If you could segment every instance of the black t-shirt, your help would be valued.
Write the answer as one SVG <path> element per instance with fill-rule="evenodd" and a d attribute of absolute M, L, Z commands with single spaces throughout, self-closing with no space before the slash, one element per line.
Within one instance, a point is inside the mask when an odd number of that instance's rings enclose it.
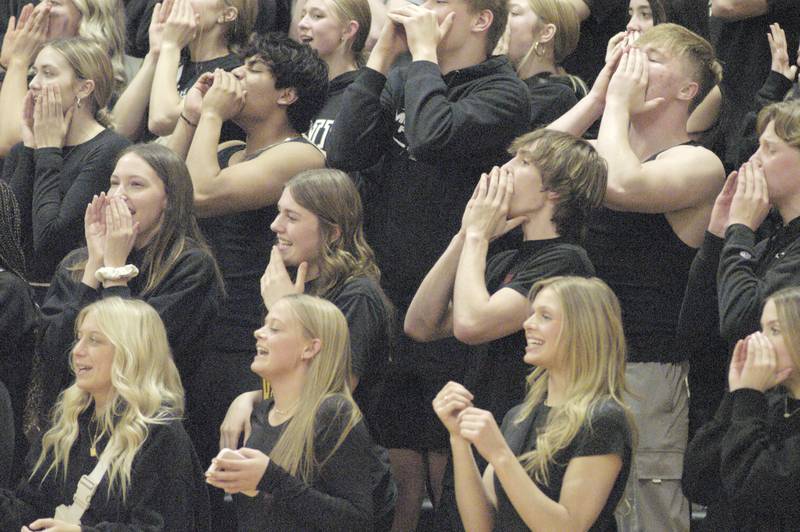
<path fill-rule="evenodd" d="M 544 72 L 524 80 L 529 90 L 531 101 L 531 129 L 536 129 L 547 125 L 555 120 L 565 113 L 577 103 L 578 99 L 575 89 L 567 76 L 554 76 L 548 72 Z"/>
<path fill-rule="evenodd" d="M 359 74 L 359 70 L 346 72 L 329 81 L 328 97 L 323 107 L 312 121 L 309 131 L 304 135 L 320 149 L 327 151 L 328 147 L 328 135 L 334 123 L 336 116 L 340 110 L 345 89 L 354 81 Z"/>
<path fill-rule="evenodd" d="M 622 458 L 622 468 L 614 483 L 610 494 L 598 518 L 589 530 L 597 532 L 616 530 L 614 511 L 622 497 L 629 473 L 632 456 L 632 442 L 631 429 L 622 407 L 610 398 L 597 403 L 587 416 L 583 426 L 570 444 L 556 454 L 548 472 L 548 484 L 544 485 L 534 481 L 539 489 L 552 500 L 559 501 L 563 480 L 570 461 L 576 457 L 616 454 Z M 515 421 L 522 404 L 509 411 L 503 422 L 501 430 L 515 457 L 535 449 L 537 433 L 545 426 L 551 408 L 542 403 L 518 425 Z M 494 530 L 504 532 L 529 530 L 511 503 L 496 475 L 494 480 L 497 499 L 497 509 Z"/>
<path fill-rule="evenodd" d="M 567 72 L 578 76 L 591 86 L 605 63 L 605 55 L 609 39 L 618 32 L 624 31 L 628 20 L 628 0 L 583 0 L 590 9 L 590 16 L 581 23 L 579 40 L 576 50 L 564 60 L 562 65 Z"/>
<path fill-rule="evenodd" d="M 22 226 L 22 242 L 26 257 L 29 281 L 49 282 L 61 260 L 71 251 L 84 244 L 84 217 L 87 203 L 91 202 L 93 196 L 109 188 L 110 179 L 118 154 L 131 142 L 109 129 L 105 129 L 91 139 L 81 144 L 59 148 L 26 148 L 21 142 L 14 146 L 3 166 L 3 179 L 11 185 L 19 204 Z"/>
<path fill-rule="evenodd" d="M 376 281 L 365 277 L 355 277 L 347 281 L 336 292 L 325 296 L 340 309 L 345 316 L 349 327 L 352 356 L 352 370 L 359 379 L 359 383 L 353 394 L 354 399 L 362 412 L 372 435 L 378 438 L 378 427 L 377 408 L 383 391 L 386 369 L 390 355 L 393 320 L 390 304 Z"/>
<path fill-rule="evenodd" d="M 240 531 L 290 531 L 333 530 L 372 531 L 375 523 L 393 507 L 396 492 L 389 471 L 386 451 L 374 444 L 363 421 L 357 423 L 333 453 L 350 413 L 349 404 L 340 396 L 334 395 L 323 400 L 316 415 L 314 446 L 315 459 L 323 464 L 314 468 L 310 484 L 305 484 L 301 478 L 293 476 L 271 460 L 258 485 L 259 494 L 253 498 L 240 494 L 234 495 Z M 266 418 L 274 403 L 271 398 L 255 406 L 251 417 L 252 431 L 246 443 L 247 447 L 259 450 L 269 455 L 290 422 L 272 427 Z"/>
<path fill-rule="evenodd" d="M 496 419 L 502 419 L 510 408 L 522 401 L 525 391 L 525 379 L 532 369 L 523 359 L 525 344 L 525 333 L 521 330 L 488 343 L 470 347 L 470 355 L 464 384 L 475 396 L 474 403 L 477 407 L 491 411 Z M 561 275 L 593 276 L 594 269 L 584 249 L 561 238 L 543 240 L 533 240 L 520 243 L 518 249 L 499 253 L 491 257 L 487 264 L 485 276 L 488 291 L 493 294 L 504 288 L 513 289 L 526 298 L 533 284 L 541 279 Z"/>

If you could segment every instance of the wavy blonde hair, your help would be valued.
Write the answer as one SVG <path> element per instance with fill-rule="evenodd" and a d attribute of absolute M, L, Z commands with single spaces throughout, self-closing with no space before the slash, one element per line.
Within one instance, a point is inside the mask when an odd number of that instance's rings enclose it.
<path fill-rule="evenodd" d="M 772 301 L 775 305 L 781 333 L 786 339 L 785 344 L 792 360 L 796 367 L 800 369 L 800 287 L 787 287 L 776 292 L 767 298 L 767 301 Z"/>
<path fill-rule="evenodd" d="M 99 44 L 104 50 L 111 62 L 113 70 L 113 82 L 112 93 L 117 95 L 121 94 L 127 84 L 127 78 L 124 65 L 125 43 L 125 9 L 122 0 L 71 0 L 82 16 L 78 31 L 79 36 L 89 39 Z"/>
<path fill-rule="evenodd" d="M 150 425 L 166 424 L 182 417 L 184 410 L 184 393 L 178 372 L 171 355 L 165 328 L 157 312 L 145 302 L 111 297 L 96 302 L 84 308 L 76 320 L 76 332 L 90 313 L 95 318 L 100 330 L 114 347 L 111 374 L 112 395 L 107 403 L 93 414 L 99 429 L 98 437 L 110 436 L 105 451 L 112 456 L 108 472 L 108 491 L 118 485 L 124 501 L 130 484 L 132 464 L 141 446 L 147 438 Z M 40 467 L 44 469 L 43 479 L 50 473 L 67 475 L 70 451 L 77 440 L 79 432 L 78 417 L 94 405 L 92 396 L 74 383 L 60 394 L 52 412 L 52 427 L 43 436 L 41 453 L 35 465 L 33 476 Z M 70 356 L 70 365 L 74 373 L 74 360 Z M 52 460 L 44 467 L 48 457 Z"/>
<path fill-rule="evenodd" d="M 782 140 L 795 149 L 800 149 L 800 101 L 794 100 L 789 100 L 784 102 L 779 102 L 771 104 L 763 108 L 759 113 L 757 119 L 757 132 L 760 137 L 770 122 L 774 122 L 774 127 L 776 135 Z"/>
<path fill-rule="evenodd" d="M 355 21 L 358 25 L 357 31 L 350 43 L 350 49 L 358 66 L 363 66 L 366 61 L 364 50 L 365 45 L 370 32 L 371 24 L 371 12 L 368 0 L 330 0 L 330 4 L 333 8 L 333 14 L 342 25 L 346 25 L 349 21 Z"/>
<path fill-rule="evenodd" d="M 326 297 L 340 287 L 348 280 L 355 277 L 366 276 L 378 281 L 380 277 L 380 271 L 375 261 L 374 253 L 364 237 L 362 221 L 363 211 L 360 195 L 348 175 L 341 171 L 329 169 L 315 169 L 299 173 L 285 185 L 297 203 L 314 214 L 319 220 L 320 236 L 323 248 L 320 255 L 319 280 L 315 284 L 312 295 Z M 339 235 L 335 235 L 338 227 Z"/>
<path fill-rule="evenodd" d="M 306 339 L 320 339 L 321 349 L 311 360 L 297 408 L 269 457 L 291 474 L 299 477 L 307 484 L 311 483 L 314 474 L 333 455 L 362 416 L 352 397 L 348 384 L 351 373 L 351 352 L 348 325 L 342 312 L 332 303 L 320 298 L 296 293 L 280 299 L 279 303 L 287 305 L 300 326 Z M 344 399 L 334 417 L 346 416 L 344 427 L 335 445 L 327 456 L 319 458 L 315 456 L 315 432 L 318 412 L 323 402 L 332 396 Z M 339 425 L 332 423 L 327 428 Z"/>
<path fill-rule="evenodd" d="M 549 289 L 561 303 L 562 323 L 558 340 L 559 356 L 563 358 L 568 380 L 566 394 L 569 399 L 563 404 L 552 408 L 545 425 L 537 436 L 535 449 L 521 455 L 519 459 L 528 473 L 543 485 L 548 483 L 548 467 L 555 462 L 556 455 L 571 443 L 597 406 L 608 400 L 614 401 L 624 409 L 630 428 L 635 426 L 629 410 L 623 400 L 625 385 L 626 347 L 622 324 L 620 305 L 615 295 L 604 282 L 596 278 L 568 277 L 554 277 L 536 282 L 529 293 L 531 302 L 544 290 Z M 548 369 L 536 368 L 527 379 L 529 388 L 523 406 L 514 422 L 522 423 L 547 396 Z"/>

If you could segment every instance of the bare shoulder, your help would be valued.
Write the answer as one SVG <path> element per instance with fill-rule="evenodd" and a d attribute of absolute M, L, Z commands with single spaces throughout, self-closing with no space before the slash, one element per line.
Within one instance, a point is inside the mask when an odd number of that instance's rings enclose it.
<path fill-rule="evenodd" d="M 696 145 L 680 145 L 668 149 L 659 154 L 655 160 L 658 161 L 670 162 L 673 168 L 684 168 L 686 171 L 694 176 L 703 176 L 715 180 L 724 180 L 724 167 L 719 157 L 712 151 L 704 147 Z"/>

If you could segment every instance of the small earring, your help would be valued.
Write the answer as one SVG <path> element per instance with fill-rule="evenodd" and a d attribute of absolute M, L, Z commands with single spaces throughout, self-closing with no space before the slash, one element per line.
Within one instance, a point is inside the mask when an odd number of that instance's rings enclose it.
<path fill-rule="evenodd" d="M 80 97 L 76 97 L 76 106 L 79 110 L 82 106 L 82 98 Z"/>
<path fill-rule="evenodd" d="M 535 41 L 533 47 L 534 54 L 540 57 L 542 57 L 545 55 L 545 51 L 544 46 L 541 42 Z"/>

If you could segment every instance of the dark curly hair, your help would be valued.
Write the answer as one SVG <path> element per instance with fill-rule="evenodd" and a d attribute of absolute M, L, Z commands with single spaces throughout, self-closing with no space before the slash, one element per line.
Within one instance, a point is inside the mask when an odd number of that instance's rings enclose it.
<path fill-rule="evenodd" d="M 257 58 L 264 61 L 269 67 L 274 77 L 276 89 L 294 88 L 297 94 L 297 100 L 288 107 L 287 114 L 290 125 L 299 133 L 307 132 L 314 117 L 319 113 L 327 99 L 328 85 L 328 69 L 326 63 L 318 56 L 317 52 L 306 45 L 295 42 L 285 35 L 277 33 L 269 33 L 265 35 L 253 34 L 247 48 L 243 50 L 242 58 Z"/>

